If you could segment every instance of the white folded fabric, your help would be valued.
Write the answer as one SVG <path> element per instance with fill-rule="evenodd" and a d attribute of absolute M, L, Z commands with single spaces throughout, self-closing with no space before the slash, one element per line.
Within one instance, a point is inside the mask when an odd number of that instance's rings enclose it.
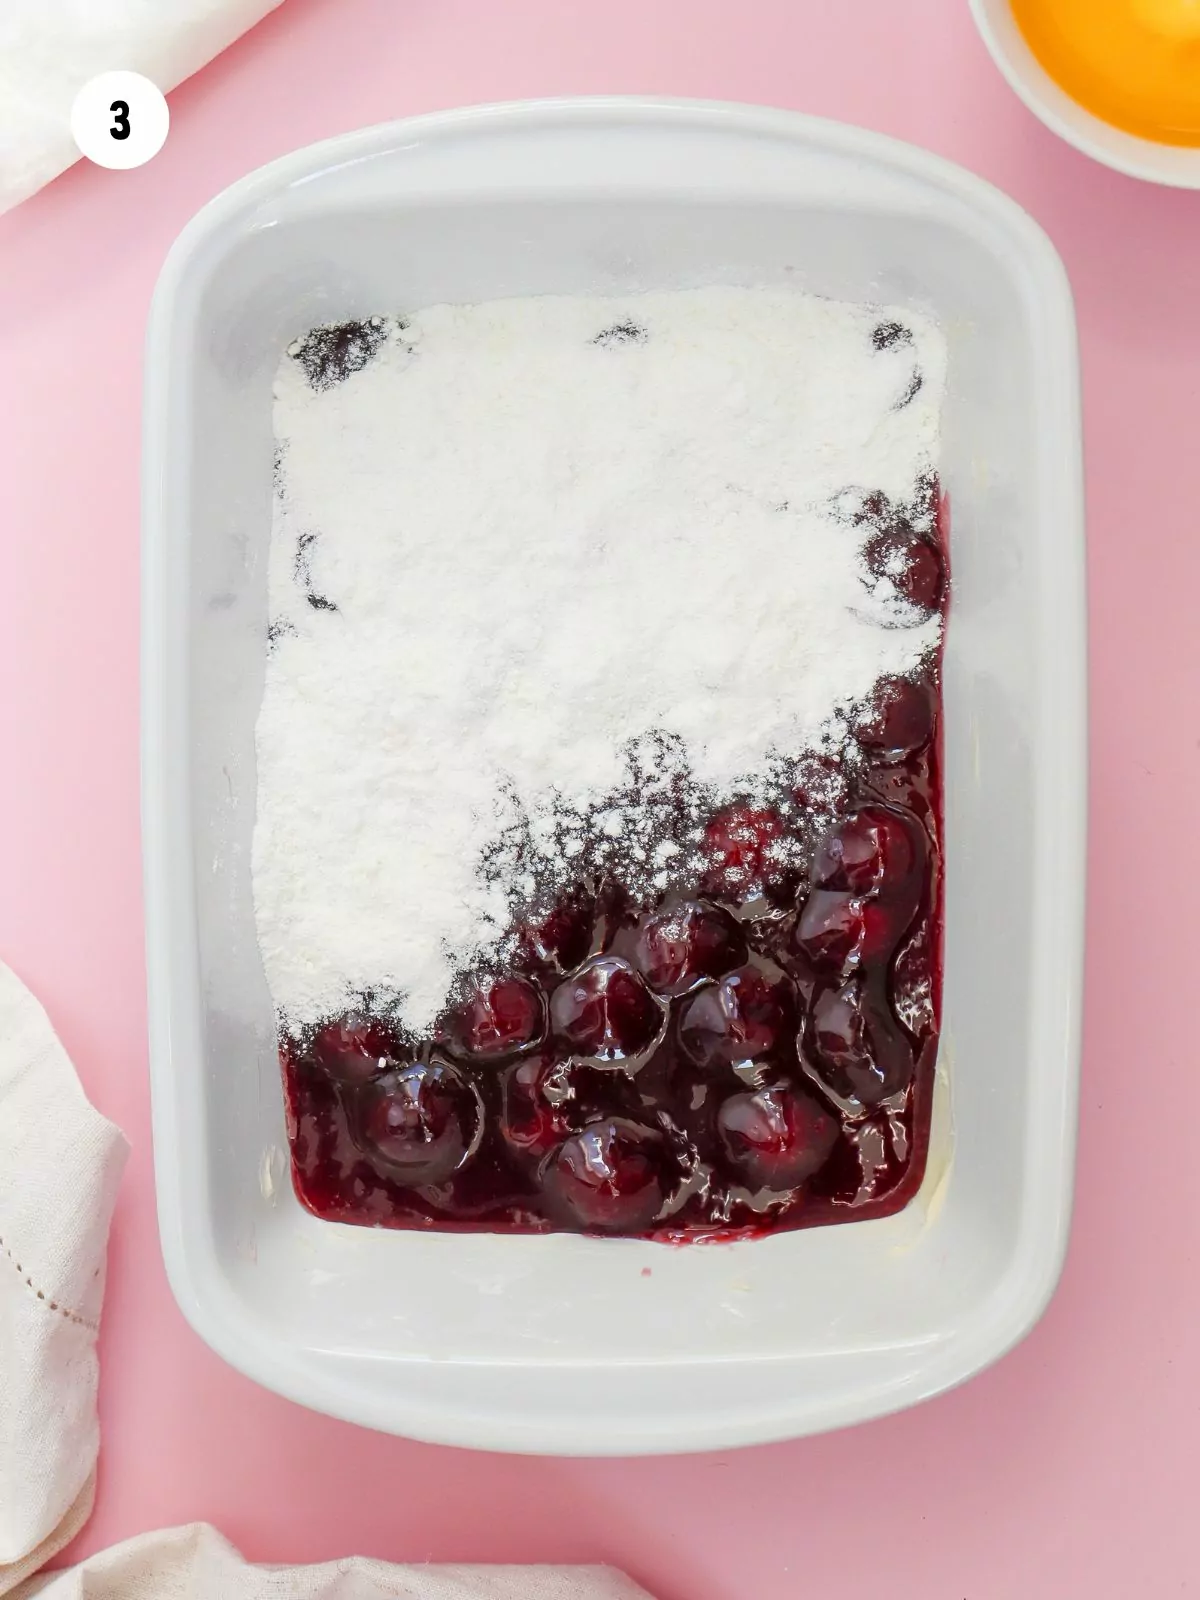
<path fill-rule="evenodd" d="M 103 1294 L 106 1242 L 116 1191 L 128 1151 L 123 1135 L 91 1107 L 43 1010 L 10 970 L 0 965 L 0 1595 L 54 1554 L 80 1529 L 90 1512 L 98 1444 L 96 1335 Z"/>
<path fill-rule="evenodd" d="M 141 72 L 166 93 L 206 63 L 278 5 L 281 0 L 0 0 L 0 214 L 24 199 L 72 164 L 79 157 L 70 132 L 70 111 L 76 92 L 85 82 L 103 71 L 127 69 Z"/>
<path fill-rule="evenodd" d="M 608 1568 L 399 1566 L 358 1558 L 299 1568 L 250 1566 L 212 1528 L 197 1525 L 143 1535 L 60 1573 L 42 1574 L 40 1568 L 81 1530 L 92 1509 L 98 1446 L 96 1337 L 103 1295 L 107 1234 L 127 1148 L 123 1135 L 91 1107 L 45 1013 L 12 972 L 0 963 L 0 1595 L 16 1600 L 279 1600 L 650 1600 L 641 1589 Z"/>
<path fill-rule="evenodd" d="M 209 1527 L 194 1525 L 137 1538 L 98 1555 L 77 1568 L 31 1580 L 12 1600 L 123 1600 L 649 1600 L 644 1591 L 612 1569 L 589 1567 L 398 1566 L 359 1557 L 307 1567 L 256 1567 L 245 1564 L 235 1550 Z"/>

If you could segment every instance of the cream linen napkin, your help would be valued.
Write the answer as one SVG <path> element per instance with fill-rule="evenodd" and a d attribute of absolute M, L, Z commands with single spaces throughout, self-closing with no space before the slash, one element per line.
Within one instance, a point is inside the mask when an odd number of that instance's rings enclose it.
<path fill-rule="evenodd" d="M 143 1535 L 60 1573 L 34 1574 L 80 1530 L 91 1512 L 98 1445 L 96 1331 L 101 1308 L 108 1227 L 127 1149 L 123 1135 L 90 1106 L 43 1010 L 14 975 L 0 963 L 0 1595 L 19 1600 L 282 1600 L 649 1600 L 642 1590 L 612 1569 L 545 1567 L 400 1567 L 355 1557 L 315 1567 L 250 1567 L 213 1529 L 198 1525 Z"/>
<path fill-rule="evenodd" d="M 356 1557 L 310 1567 L 256 1567 L 245 1564 L 231 1546 L 210 1528 L 200 1525 L 140 1537 L 99 1555 L 78 1568 L 34 1579 L 11 1600 L 140 1600 L 649 1600 L 644 1591 L 615 1571 L 603 1568 L 436 1566 L 404 1567 Z"/>
<path fill-rule="evenodd" d="M 122 1134 L 91 1107 L 44 1012 L 12 972 L 0 964 L 0 1595 L 41 1565 L 74 1536 L 90 1514 L 98 1443 L 96 1334 L 103 1293 L 105 1249 L 115 1195 L 128 1150 Z"/>
<path fill-rule="evenodd" d="M 277 6 L 281 0 L 0 0 L 0 213 L 19 203 L 78 159 L 68 122 L 77 89 L 99 72 L 130 68 L 148 77 L 165 93 L 196 71 Z"/>

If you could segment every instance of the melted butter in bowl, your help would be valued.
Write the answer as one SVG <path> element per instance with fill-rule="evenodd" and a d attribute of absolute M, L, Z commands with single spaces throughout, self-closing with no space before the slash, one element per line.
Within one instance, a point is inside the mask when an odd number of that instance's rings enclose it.
<path fill-rule="evenodd" d="M 1049 76 L 1079 105 L 1109 125 L 1140 138 L 1166 145 L 1200 147 L 1200 0 L 1013 0 L 1013 15 L 1032 52 Z"/>

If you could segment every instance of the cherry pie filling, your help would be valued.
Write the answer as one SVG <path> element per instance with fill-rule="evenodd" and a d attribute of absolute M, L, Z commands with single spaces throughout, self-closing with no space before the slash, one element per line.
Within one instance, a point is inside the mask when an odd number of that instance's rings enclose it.
<path fill-rule="evenodd" d="M 834 811 L 797 784 L 785 809 L 748 801 L 720 809 L 703 830 L 703 871 L 648 904 L 634 902 L 617 877 L 571 884 L 548 916 L 521 928 L 503 970 L 470 974 L 431 1037 L 413 1041 L 372 1003 L 280 1039 L 295 1187 L 301 1202 L 320 1218 L 376 1226 L 528 1232 L 562 1229 L 673 1240 L 740 1236 L 890 1214 L 902 1208 L 921 1185 L 928 1144 L 941 982 L 940 664 L 932 660 L 922 678 L 885 680 L 851 718 Z M 945 607 L 943 544 L 868 499 L 867 567 L 925 615 Z"/>

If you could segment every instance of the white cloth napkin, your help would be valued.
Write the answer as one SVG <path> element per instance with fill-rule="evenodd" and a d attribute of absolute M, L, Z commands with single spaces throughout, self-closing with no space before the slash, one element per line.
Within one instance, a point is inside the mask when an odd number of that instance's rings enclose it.
<path fill-rule="evenodd" d="M 103 71 L 130 69 L 146 75 L 165 93 L 195 72 L 278 5 L 281 0 L 0 0 L 0 214 L 20 202 L 71 165 L 79 157 L 70 132 L 70 111 L 76 92 L 86 82 Z"/>
<path fill-rule="evenodd" d="M 11 971 L 0 963 L 0 1595 L 16 1600 L 279 1600 L 650 1600 L 643 1590 L 609 1568 L 399 1566 L 359 1558 L 295 1568 L 249 1566 L 212 1528 L 198 1525 L 143 1535 L 62 1572 L 39 1575 L 39 1569 L 81 1530 L 92 1509 L 98 1446 L 96 1337 L 103 1295 L 107 1234 L 128 1146 L 120 1132 L 91 1107 L 44 1011 Z"/>
<path fill-rule="evenodd" d="M 405 1567 L 357 1557 L 309 1567 L 256 1567 L 245 1564 L 235 1550 L 208 1526 L 196 1525 L 133 1539 L 62 1573 L 34 1579 L 11 1599 L 15 1600 L 144 1600 L 650 1600 L 646 1593 L 618 1572 L 604 1568 L 437 1566 Z"/>
<path fill-rule="evenodd" d="M 11 971 L 0 965 L 0 1595 L 45 1562 L 81 1528 L 91 1510 L 98 1441 L 96 1335 L 103 1294 L 106 1241 L 116 1192 L 128 1150 L 123 1136 L 88 1104 L 71 1064 L 42 1009 Z"/>

